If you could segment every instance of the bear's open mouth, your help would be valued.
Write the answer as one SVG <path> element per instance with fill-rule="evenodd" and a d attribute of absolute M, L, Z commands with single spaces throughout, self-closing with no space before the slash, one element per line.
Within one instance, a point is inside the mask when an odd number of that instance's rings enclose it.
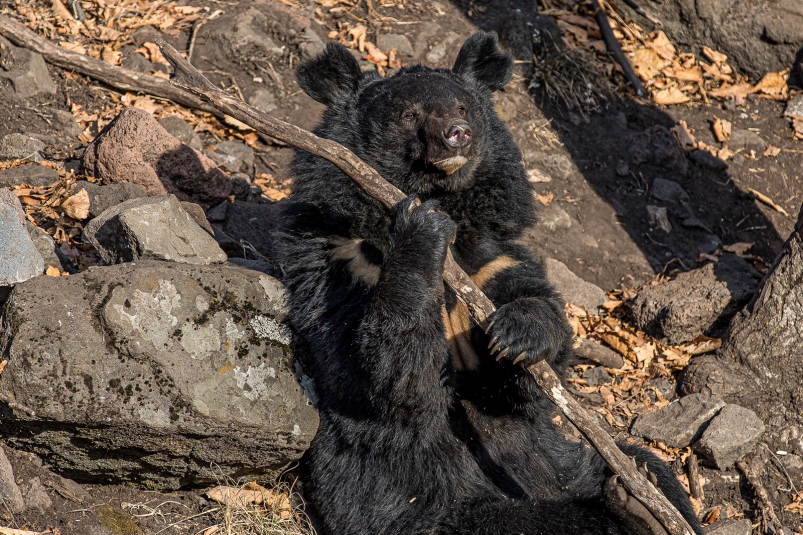
<path fill-rule="evenodd" d="M 440 170 L 446 173 L 447 176 L 452 174 L 466 164 L 468 160 L 464 155 L 457 155 L 439 161 L 433 162 L 433 165 Z"/>

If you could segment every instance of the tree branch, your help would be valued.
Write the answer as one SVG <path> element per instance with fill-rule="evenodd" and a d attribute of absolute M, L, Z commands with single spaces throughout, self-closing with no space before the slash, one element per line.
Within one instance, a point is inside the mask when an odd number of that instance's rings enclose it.
<path fill-rule="evenodd" d="M 330 161 L 345 173 L 366 193 L 391 210 L 407 195 L 385 180 L 371 167 L 346 148 L 331 140 L 321 138 L 309 132 L 263 113 L 223 92 L 212 84 L 173 48 L 162 40 L 157 40 L 163 55 L 174 68 L 171 82 L 207 101 L 225 113 L 267 135 Z M 570 421 L 582 432 L 620 478 L 625 487 L 658 519 L 671 535 L 694 535 L 693 530 L 661 492 L 639 473 L 634 462 L 617 447 L 613 440 L 579 404 L 566 393 L 557 376 L 544 360 L 527 368 L 544 392 L 563 412 Z M 459 266 L 449 251 L 444 268 L 444 281 L 468 307 L 474 320 L 480 325 L 487 325 L 487 319 L 495 310 L 494 305 Z"/>
<path fill-rule="evenodd" d="M 120 91 L 141 92 L 158 97 L 168 99 L 178 104 L 208 112 L 221 118 L 225 115 L 214 107 L 172 85 L 169 81 L 158 77 L 113 66 L 101 60 L 73 52 L 55 45 L 48 40 L 41 38 L 33 32 L 9 17 L 0 15 L 0 33 L 15 45 L 32 51 L 42 55 L 46 62 L 64 69 L 77 72 L 102 82 Z"/>

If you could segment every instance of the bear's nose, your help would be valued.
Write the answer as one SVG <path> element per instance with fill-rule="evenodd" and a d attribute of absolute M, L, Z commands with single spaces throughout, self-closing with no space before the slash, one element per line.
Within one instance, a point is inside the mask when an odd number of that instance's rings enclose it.
<path fill-rule="evenodd" d="M 449 147 L 456 148 L 463 148 L 467 146 L 471 143 L 471 137 L 472 133 L 468 123 L 463 122 L 459 123 L 456 123 L 450 126 L 447 130 L 442 133 L 445 142 Z"/>

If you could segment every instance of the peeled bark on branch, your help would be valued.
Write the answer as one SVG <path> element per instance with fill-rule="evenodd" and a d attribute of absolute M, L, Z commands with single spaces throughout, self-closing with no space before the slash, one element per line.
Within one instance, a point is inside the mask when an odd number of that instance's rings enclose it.
<path fill-rule="evenodd" d="M 346 148 L 331 140 L 321 138 L 309 132 L 263 113 L 223 92 L 212 84 L 171 46 L 159 39 L 158 43 L 164 56 L 174 69 L 171 82 L 205 100 L 223 112 L 265 134 L 330 161 L 354 181 L 364 192 L 391 210 L 407 195 L 381 177 L 379 173 Z M 621 480 L 624 485 L 661 523 L 671 535 L 694 535 L 693 531 L 679 512 L 637 469 L 635 463 L 618 448 L 612 439 L 586 411 L 566 392 L 557 376 L 546 362 L 542 361 L 527 368 L 544 392 L 563 412 L 570 421 L 584 434 Z M 487 319 L 495 310 L 494 305 L 459 266 L 449 252 L 444 267 L 444 281 L 467 306 L 477 324 L 486 325 Z"/>

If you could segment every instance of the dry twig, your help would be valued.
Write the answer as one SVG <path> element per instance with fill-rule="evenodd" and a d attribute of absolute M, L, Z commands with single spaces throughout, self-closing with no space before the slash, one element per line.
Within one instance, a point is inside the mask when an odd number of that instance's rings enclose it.
<path fill-rule="evenodd" d="M 736 466 L 743 474 L 754 490 L 762 515 L 762 532 L 767 533 L 773 532 L 778 533 L 783 533 L 783 527 L 775 512 L 772 504 L 766 490 L 760 480 L 758 474 L 764 465 L 764 460 L 756 455 L 749 466 L 745 461 L 737 461 Z M 772 530 L 768 527 L 772 523 Z"/>

